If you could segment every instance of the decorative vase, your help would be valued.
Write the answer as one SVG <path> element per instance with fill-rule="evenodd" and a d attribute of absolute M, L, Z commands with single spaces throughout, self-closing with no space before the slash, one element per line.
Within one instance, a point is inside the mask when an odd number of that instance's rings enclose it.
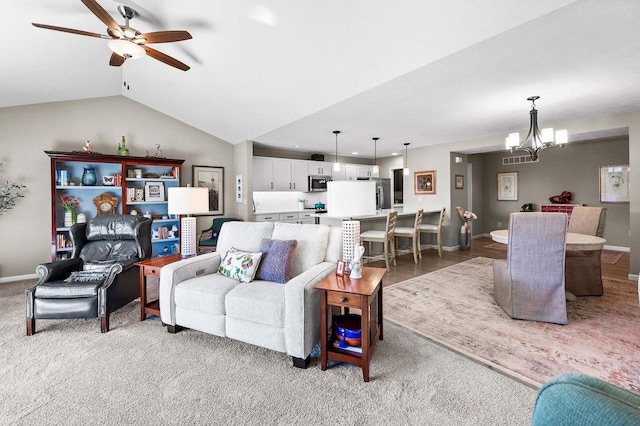
<path fill-rule="evenodd" d="M 95 169 L 93 168 L 84 168 L 84 171 L 82 177 L 82 184 L 86 186 L 92 186 L 96 185 L 96 178 Z"/>
<path fill-rule="evenodd" d="M 471 242 L 471 231 L 470 227 L 466 221 L 465 224 L 461 226 L 460 235 L 460 250 L 470 250 Z"/>
<path fill-rule="evenodd" d="M 75 210 L 66 210 L 64 216 L 64 225 L 65 227 L 69 227 L 76 223 L 76 217 Z"/>
<path fill-rule="evenodd" d="M 125 136 L 122 136 L 122 138 L 121 142 L 119 146 L 118 153 L 121 156 L 127 156 L 129 155 L 129 151 L 127 147 L 126 149 L 125 142 Z"/>

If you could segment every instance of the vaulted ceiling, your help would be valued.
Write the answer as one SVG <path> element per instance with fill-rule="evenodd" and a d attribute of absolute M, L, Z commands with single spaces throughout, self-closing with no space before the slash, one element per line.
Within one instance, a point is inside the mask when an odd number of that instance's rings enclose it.
<path fill-rule="evenodd" d="M 0 107 L 123 95 L 233 144 L 248 140 L 270 147 L 333 154 L 336 145 L 332 130 L 341 130 L 339 147 L 341 156 L 356 151 L 367 157 L 373 157 L 372 137 L 380 137 L 377 148 L 379 158 L 401 150 L 405 141 L 416 147 L 527 129 L 530 95 L 542 96 L 537 103 L 541 128 L 561 122 L 640 109 L 640 3 L 636 0 L 492 0 L 484 2 L 427 0 L 283 0 L 255 1 L 201 0 L 163 1 L 97 0 L 122 25 L 124 21 L 115 8 L 124 3 L 140 13 L 129 25 L 143 32 L 178 29 L 190 31 L 194 39 L 176 43 L 154 44 L 155 48 L 191 66 L 186 73 L 148 57 L 128 61 L 121 67 L 110 67 L 107 40 L 35 28 L 30 23 L 35 22 L 105 34 L 105 26 L 78 0 L 12 0 L 3 3 L 3 42 L 0 46 Z"/>

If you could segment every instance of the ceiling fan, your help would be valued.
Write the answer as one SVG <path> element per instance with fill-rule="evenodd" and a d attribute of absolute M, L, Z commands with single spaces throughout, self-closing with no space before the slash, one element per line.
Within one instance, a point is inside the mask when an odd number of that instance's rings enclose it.
<path fill-rule="evenodd" d="M 174 58 L 152 48 L 146 45 L 152 43 L 161 43 L 181 41 L 193 38 L 187 31 L 164 31 L 141 33 L 133 28 L 129 27 L 129 20 L 136 16 L 136 11 L 128 6 L 120 5 L 116 8 L 125 20 L 125 25 L 120 25 L 94 0 L 81 0 L 83 4 L 107 26 L 107 35 L 103 35 L 85 31 L 49 25 L 44 24 L 32 23 L 36 27 L 111 40 L 107 44 L 113 52 L 109 62 L 110 66 L 120 66 L 129 58 L 137 58 L 147 55 L 164 63 L 184 71 L 189 71 L 190 67 Z"/>

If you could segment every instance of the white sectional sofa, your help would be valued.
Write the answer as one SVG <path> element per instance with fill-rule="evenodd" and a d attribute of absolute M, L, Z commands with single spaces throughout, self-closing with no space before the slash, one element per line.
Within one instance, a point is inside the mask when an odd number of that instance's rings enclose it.
<path fill-rule="evenodd" d="M 295 366 L 303 368 L 308 365 L 311 351 L 319 340 L 320 328 L 320 293 L 313 286 L 335 270 L 335 264 L 342 254 L 341 228 L 320 225 L 262 222 L 226 222 L 221 230 L 216 251 L 177 262 L 162 268 L 160 280 L 160 301 L 161 319 L 173 333 L 184 327 L 238 340 L 288 354 L 292 359 Z M 217 272 L 221 262 L 230 248 L 251 252 L 258 252 L 264 238 L 275 240 L 296 240 L 290 281 L 280 283 L 256 279 L 250 282 L 241 282 Z"/>

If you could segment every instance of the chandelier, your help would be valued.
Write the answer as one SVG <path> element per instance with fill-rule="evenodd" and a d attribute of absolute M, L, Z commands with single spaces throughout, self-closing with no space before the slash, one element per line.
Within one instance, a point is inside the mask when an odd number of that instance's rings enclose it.
<path fill-rule="evenodd" d="M 552 146 L 558 146 L 563 147 L 568 141 L 568 134 L 567 130 L 559 130 L 555 132 L 555 140 L 553 128 L 547 128 L 540 130 L 537 123 L 537 111 L 535 107 L 535 101 L 541 97 L 537 96 L 532 96 L 526 99 L 532 102 L 532 107 L 530 111 L 530 126 L 529 131 L 525 139 L 521 144 L 520 140 L 519 133 L 510 133 L 506 139 L 506 147 L 512 152 L 522 150 L 529 153 L 531 161 L 537 161 L 539 151 Z"/>

